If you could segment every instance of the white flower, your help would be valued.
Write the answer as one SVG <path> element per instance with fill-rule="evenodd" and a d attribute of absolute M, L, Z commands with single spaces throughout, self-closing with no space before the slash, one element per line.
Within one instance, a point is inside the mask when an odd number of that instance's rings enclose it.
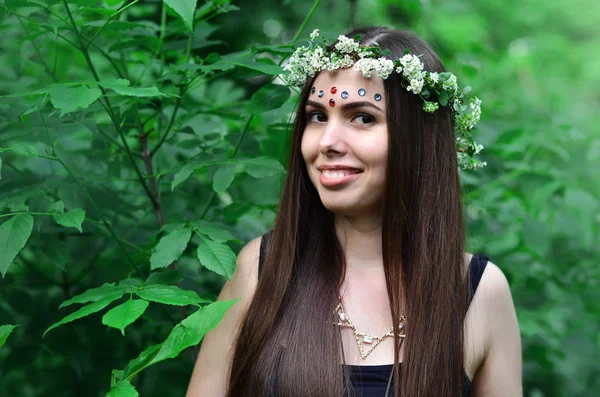
<path fill-rule="evenodd" d="M 378 78 L 387 79 L 387 78 L 392 72 L 394 68 L 394 63 L 390 60 L 382 57 L 374 61 L 374 68 L 376 75 Z"/>
<path fill-rule="evenodd" d="M 315 40 L 318 36 L 319 38 L 319 29 L 314 29 L 310 35 L 310 39 L 313 40 Z"/>
<path fill-rule="evenodd" d="M 449 78 L 443 82 L 442 87 L 442 88 L 446 90 L 450 90 L 454 92 L 456 92 L 458 87 L 457 86 L 457 79 L 455 75 L 451 74 Z"/>
<path fill-rule="evenodd" d="M 431 83 L 433 85 L 437 84 L 439 80 L 439 77 L 438 73 L 434 72 L 430 72 L 432 73 L 429 73 L 428 79 Z"/>
<path fill-rule="evenodd" d="M 366 58 L 360 58 L 354 65 L 354 70 L 359 71 L 363 74 L 363 76 L 368 78 L 371 77 L 372 72 L 375 68 L 374 62 L 378 62 L 377 61 L 372 59 Z"/>
<path fill-rule="evenodd" d="M 338 41 L 335 46 L 336 50 L 337 50 L 343 53 L 351 53 L 356 52 L 359 48 L 359 43 L 354 40 L 347 37 L 343 35 L 338 36 Z"/>
<path fill-rule="evenodd" d="M 420 79 L 414 79 L 410 80 L 410 85 L 406 87 L 408 91 L 411 91 L 416 94 L 420 94 L 423 88 L 424 82 L 424 80 Z"/>
<path fill-rule="evenodd" d="M 350 55 L 346 54 L 343 58 L 339 59 L 338 64 L 338 68 L 345 68 L 343 69 L 353 66 L 354 62 L 354 61 Z"/>

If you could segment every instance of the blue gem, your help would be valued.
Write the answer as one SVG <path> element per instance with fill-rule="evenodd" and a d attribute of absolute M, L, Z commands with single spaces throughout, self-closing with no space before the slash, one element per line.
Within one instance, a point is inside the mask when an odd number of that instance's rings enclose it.
<path fill-rule="evenodd" d="M 377 93 L 376 93 L 374 97 L 374 98 L 376 101 L 380 101 L 382 98 L 381 94 Z"/>
<path fill-rule="evenodd" d="M 321 89 L 318 93 L 318 97 L 321 98 L 319 97 L 323 97 L 324 93 L 323 89 L 322 91 Z"/>
<path fill-rule="evenodd" d="M 311 94 L 314 94 L 316 90 L 315 86 L 314 88 L 313 86 L 311 89 Z"/>
<path fill-rule="evenodd" d="M 347 99 L 349 95 L 347 91 L 343 91 L 341 94 L 341 96 L 343 99 Z"/>
<path fill-rule="evenodd" d="M 366 90 L 361 88 L 361 89 L 358 90 L 358 95 L 361 96 L 365 96 L 366 94 Z"/>

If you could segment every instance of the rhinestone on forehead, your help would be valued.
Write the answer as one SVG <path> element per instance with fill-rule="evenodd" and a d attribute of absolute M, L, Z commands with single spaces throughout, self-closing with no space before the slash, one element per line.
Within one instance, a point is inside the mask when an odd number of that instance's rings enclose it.
<path fill-rule="evenodd" d="M 331 88 L 330 92 L 333 94 L 335 94 L 337 92 L 337 88 L 335 86 Z"/>
<path fill-rule="evenodd" d="M 366 94 L 366 90 L 362 88 L 358 90 L 358 95 L 361 96 L 365 96 Z"/>
<path fill-rule="evenodd" d="M 343 91 L 341 94 L 341 96 L 343 99 L 347 99 L 349 96 L 348 92 L 347 91 Z"/>
<path fill-rule="evenodd" d="M 329 100 L 329 105 L 332 107 L 336 106 L 335 105 L 335 101 L 333 98 Z"/>
<path fill-rule="evenodd" d="M 318 93 L 318 97 L 320 98 L 323 97 L 324 93 L 323 89 L 322 91 L 321 89 Z"/>
<path fill-rule="evenodd" d="M 374 97 L 374 98 L 376 101 L 380 101 L 382 98 L 381 94 L 377 93 L 376 93 Z"/>
<path fill-rule="evenodd" d="M 316 88 L 314 87 L 312 87 L 310 93 L 313 94 L 316 92 Z"/>

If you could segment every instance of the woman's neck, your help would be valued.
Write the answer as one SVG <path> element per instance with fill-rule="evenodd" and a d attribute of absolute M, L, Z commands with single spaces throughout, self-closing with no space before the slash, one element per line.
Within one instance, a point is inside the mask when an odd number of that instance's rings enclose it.
<path fill-rule="evenodd" d="M 383 267 L 382 252 L 381 216 L 365 217 L 360 218 L 335 215 L 335 222 L 336 232 L 345 255 L 347 267 L 348 269 L 357 268 L 379 268 Z"/>

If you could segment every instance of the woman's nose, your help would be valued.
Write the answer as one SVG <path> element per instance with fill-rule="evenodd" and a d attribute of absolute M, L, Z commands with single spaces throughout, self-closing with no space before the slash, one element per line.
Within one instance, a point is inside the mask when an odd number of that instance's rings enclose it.
<path fill-rule="evenodd" d="M 340 123 L 334 120 L 330 119 L 323 131 L 319 144 L 319 149 L 322 154 L 330 156 L 333 155 L 344 155 L 347 151 L 347 145 L 345 140 L 346 138 L 344 128 Z"/>

